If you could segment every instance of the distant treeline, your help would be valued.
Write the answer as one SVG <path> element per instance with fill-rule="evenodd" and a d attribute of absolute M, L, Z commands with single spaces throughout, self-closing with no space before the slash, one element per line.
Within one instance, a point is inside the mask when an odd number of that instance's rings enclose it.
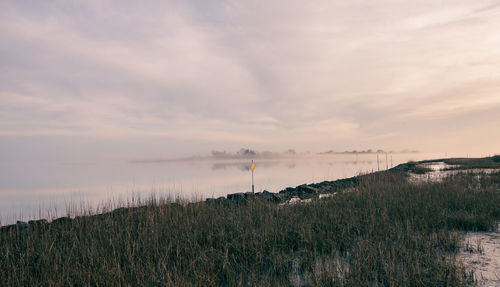
<path fill-rule="evenodd" d="M 211 152 L 213 157 L 219 158 L 223 158 L 254 157 L 264 157 L 285 156 L 295 155 L 298 153 L 293 149 L 289 149 L 286 151 L 281 153 L 275 152 L 266 151 L 262 152 L 258 152 L 254 150 L 247 148 L 241 148 L 240 150 L 234 153 L 228 152 L 224 150 L 225 151 L 218 151 L 214 150 Z"/>
<path fill-rule="evenodd" d="M 419 151 L 417 150 L 410 150 L 392 151 L 387 151 L 380 149 L 376 150 L 368 149 L 366 150 L 354 150 L 348 151 L 348 150 L 340 152 L 332 150 L 327 151 L 318 153 L 318 154 L 322 155 L 327 154 L 367 154 L 386 153 L 419 153 Z"/>
<path fill-rule="evenodd" d="M 259 157 L 277 157 L 284 156 L 305 155 L 309 155 L 311 152 L 298 153 L 293 149 L 289 149 L 283 152 L 274 152 L 268 151 L 260 152 L 247 148 L 242 148 L 234 153 L 223 151 L 213 150 L 211 153 L 213 158 L 236 158 Z M 387 151 L 380 149 L 376 150 L 368 149 L 366 150 L 348 150 L 339 152 L 339 151 L 330 150 L 325 152 L 319 152 L 318 155 L 341 154 L 365 154 L 388 153 L 418 153 L 418 150 L 407 150 L 407 149 L 399 151 Z"/>

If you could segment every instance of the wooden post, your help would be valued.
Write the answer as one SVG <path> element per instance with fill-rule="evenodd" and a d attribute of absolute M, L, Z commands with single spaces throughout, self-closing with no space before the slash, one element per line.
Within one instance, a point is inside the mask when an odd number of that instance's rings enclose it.
<path fill-rule="evenodd" d="M 379 154 L 377 151 L 377 170 L 380 171 L 379 160 Z"/>
<path fill-rule="evenodd" d="M 252 193 L 254 193 L 254 173 L 255 165 L 252 159 L 251 169 L 252 171 Z"/>

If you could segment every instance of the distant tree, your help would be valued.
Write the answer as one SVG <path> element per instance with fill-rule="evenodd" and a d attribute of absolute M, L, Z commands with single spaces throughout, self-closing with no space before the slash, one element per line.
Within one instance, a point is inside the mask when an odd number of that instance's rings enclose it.
<path fill-rule="evenodd" d="M 230 155 L 225 152 L 227 151 L 218 151 L 214 150 L 211 152 L 213 157 L 226 157 Z"/>
<path fill-rule="evenodd" d="M 246 148 L 241 148 L 237 153 L 238 155 L 243 156 L 254 156 L 258 154 L 254 151 L 250 149 Z"/>

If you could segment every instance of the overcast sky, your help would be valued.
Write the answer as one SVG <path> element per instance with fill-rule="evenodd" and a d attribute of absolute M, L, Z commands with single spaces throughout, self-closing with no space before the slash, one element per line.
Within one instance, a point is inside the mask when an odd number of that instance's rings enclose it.
<path fill-rule="evenodd" d="M 182 156 L 193 154 L 208 154 L 212 149 L 233 151 L 245 147 L 261 150 L 281 151 L 291 148 L 301 151 L 368 149 L 418 149 L 424 151 L 472 153 L 500 153 L 500 1 L 463 1 L 329 1 L 213 1 L 205 0 L 187 1 L 0 1 L 0 155 L 2 159 L 105 156 L 124 158 Z"/>

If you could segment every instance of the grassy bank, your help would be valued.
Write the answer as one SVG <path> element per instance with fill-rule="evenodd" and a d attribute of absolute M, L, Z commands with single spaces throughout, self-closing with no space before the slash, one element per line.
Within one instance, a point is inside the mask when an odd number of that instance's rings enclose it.
<path fill-rule="evenodd" d="M 470 283 L 471 276 L 451 257 L 460 244 L 460 231 L 491 230 L 500 218 L 500 173 L 476 175 L 469 173 L 458 174 L 436 183 L 407 184 L 407 172 L 395 170 L 358 177 L 355 187 L 329 198 L 313 201 L 307 204 L 279 205 L 263 198 L 251 198 L 247 200 L 190 203 L 149 201 L 144 207 L 120 209 L 110 213 L 48 223 L 43 222 L 0 230 L 0 282 L 7 286 L 71 285 L 94 286 L 121 286 L 129 284 L 133 286 L 284 286 L 293 285 L 324 286 L 461 286 Z"/>

